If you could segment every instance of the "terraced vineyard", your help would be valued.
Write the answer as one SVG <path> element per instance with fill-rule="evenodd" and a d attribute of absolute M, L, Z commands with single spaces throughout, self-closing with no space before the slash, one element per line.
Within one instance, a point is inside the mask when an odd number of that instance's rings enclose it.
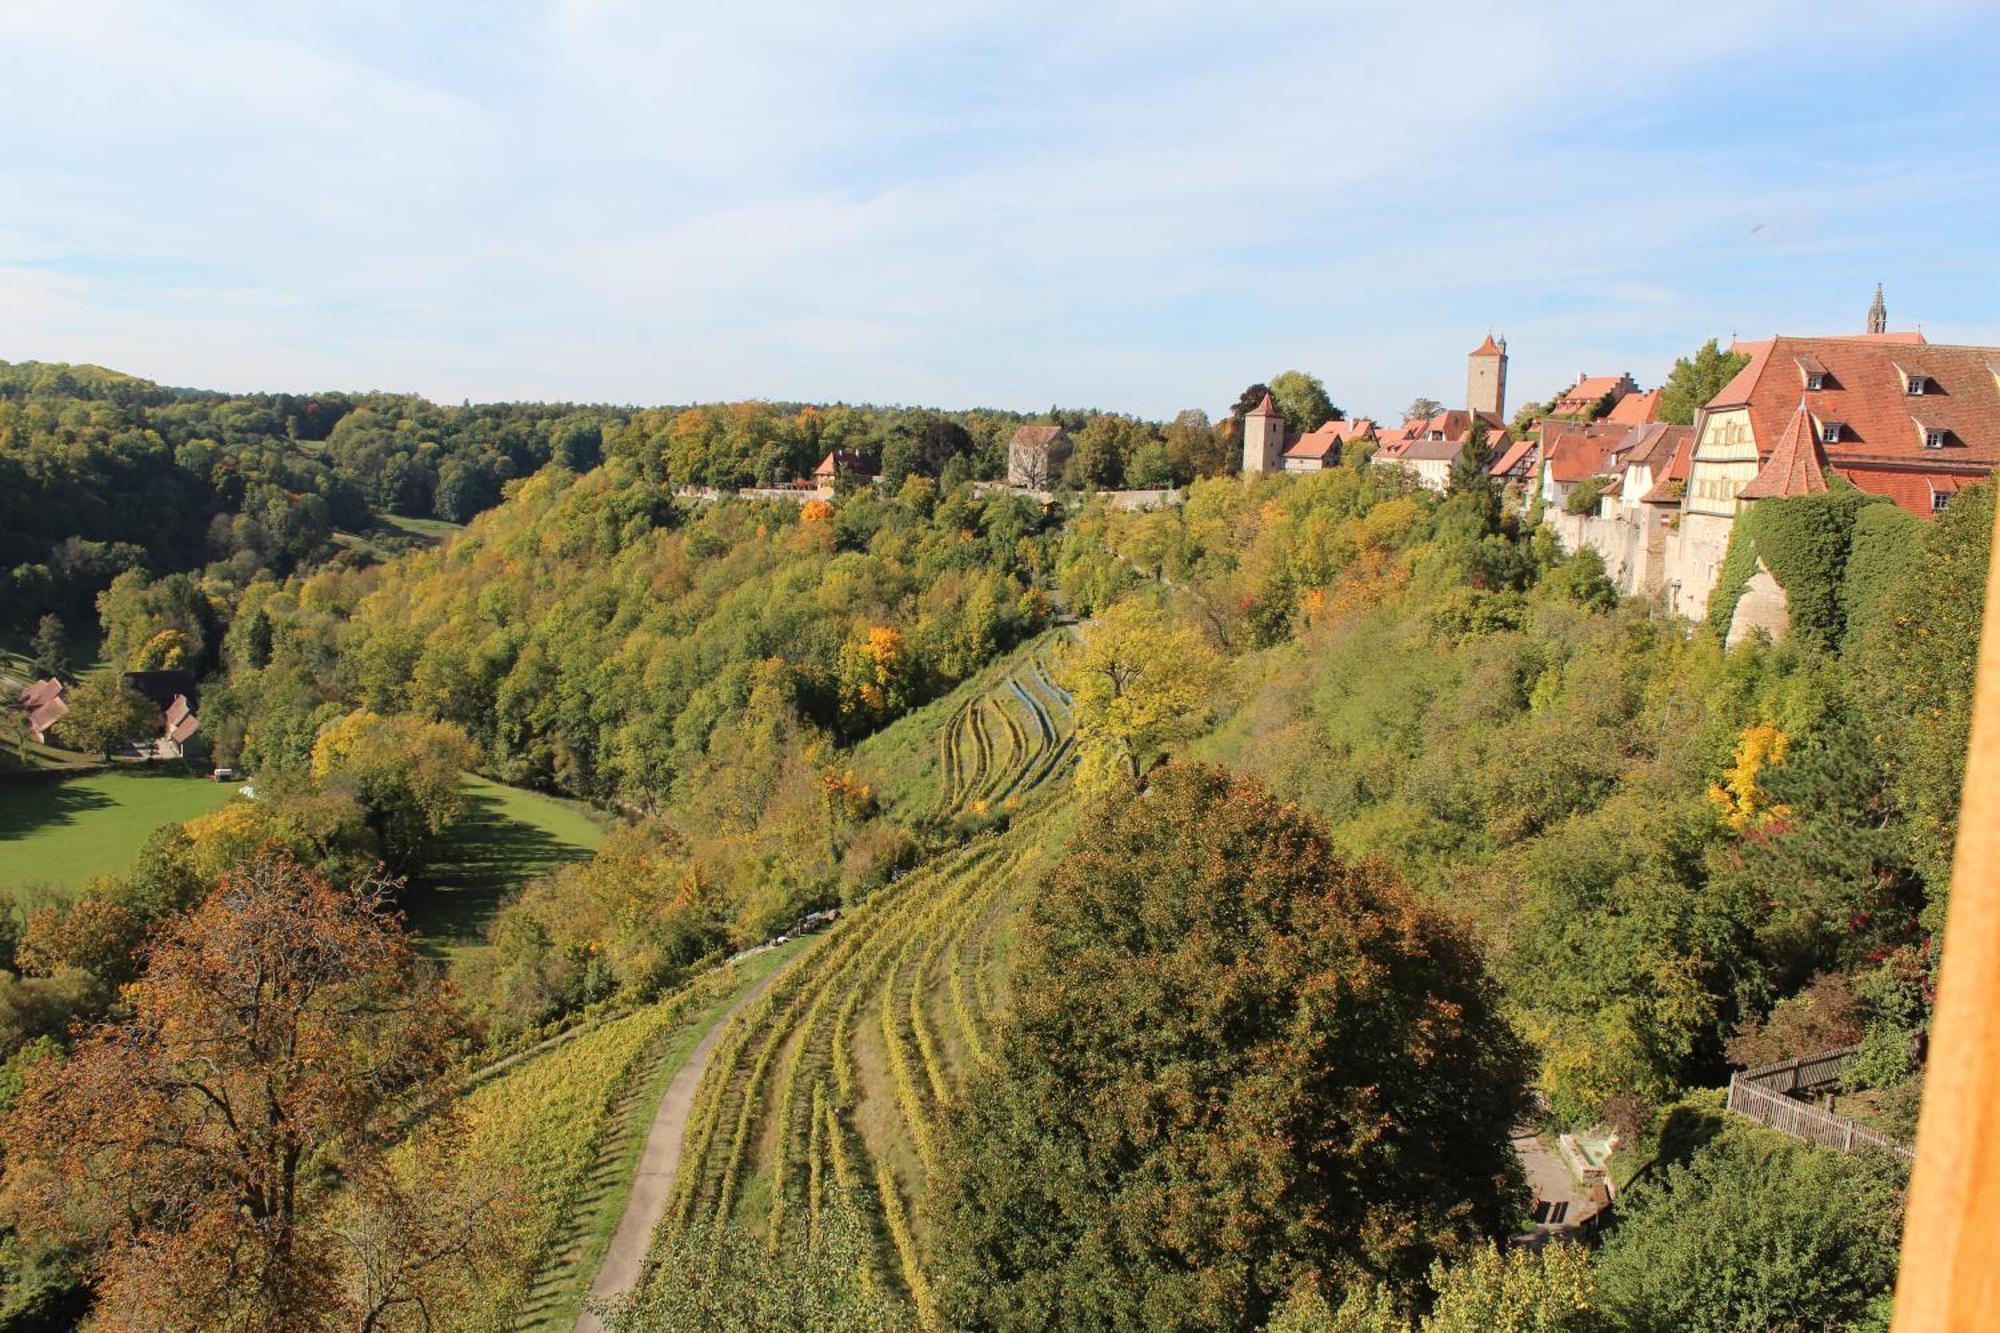
<path fill-rule="evenodd" d="M 1043 657 L 1031 655 L 996 688 L 969 698 L 947 719 L 939 738 L 942 778 L 938 812 L 948 814 L 964 809 L 984 810 L 1022 799 L 1060 772 L 1073 756 L 1074 738 L 1071 697 L 1055 682 Z"/>
<path fill-rule="evenodd" d="M 865 1278 L 907 1293 L 927 1323 L 931 1315 L 924 1239 L 915 1209 L 936 1166 L 939 1115 L 993 1045 L 994 1023 L 1006 1000 L 1005 961 L 1017 908 L 1043 863 L 1061 843 L 1062 811 L 1044 807 L 923 866 L 853 910 L 835 930 L 820 938 L 729 1025 L 713 1055 L 689 1121 L 680 1172 L 654 1247 L 682 1230 L 736 1223 L 759 1231 L 774 1244 L 819 1226 L 823 1202 L 836 1187 L 860 1207 L 876 1231 L 876 1253 Z M 1051 764 L 1046 755 L 1016 761 L 1017 772 Z"/>
<path fill-rule="evenodd" d="M 491 1321 L 515 1328 L 569 1328 L 609 1231 L 620 1215 L 634 1160 L 666 1076 L 686 1058 L 687 1050 L 734 995 L 784 961 L 781 953 L 770 953 L 707 974 L 658 1002 L 618 1017 L 508 1068 L 468 1091 L 464 1104 L 469 1126 L 468 1160 L 475 1169 L 497 1172 L 525 1191 L 519 1238 L 526 1259 L 514 1287 L 483 1293 Z"/>

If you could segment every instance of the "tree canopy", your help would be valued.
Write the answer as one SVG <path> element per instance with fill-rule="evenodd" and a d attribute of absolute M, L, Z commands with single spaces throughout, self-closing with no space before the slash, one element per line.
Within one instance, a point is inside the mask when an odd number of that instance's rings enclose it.
<path fill-rule="evenodd" d="M 951 1322 L 993 1328 L 1257 1328 L 1295 1282 L 1314 1273 L 1413 1281 L 1437 1255 L 1470 1237 L 1509 1230 L 1519 1204 L 1508 1130 L 1525 1105 L 1526 1053 L 1498 1012 L 1498 995 L 1464 930 L 1418 903 L 1376 863 L 1348 863 L 1330 848 L 1323 828 L 1256 782 L 1202 766 L 1170 765 L 1142 793 L 1123 791 L 1094 805 L 1035 899 L 1023 934 L 1012 1018 L 993 1067 L 973 1083 L 951 1125 L 934 1219 L 940 1246 L 937 1299 Z"/>

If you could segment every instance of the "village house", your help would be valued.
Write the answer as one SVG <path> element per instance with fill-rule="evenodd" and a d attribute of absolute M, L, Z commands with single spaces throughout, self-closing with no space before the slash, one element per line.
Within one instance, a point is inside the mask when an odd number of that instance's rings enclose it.
<path fill-rule="evenodd" d="M 1036 491 L 1048 490 L 1060 476 L 1072 453 L 1072 445 L 1061 425 L 1040 423 L 1021 425 L 1010 439 L 1008 447 L 1008 485 Z"/>
<path fill-rule="evenodd" d="M 870 484 L 876 479 L 861 454 L 853 450 L 835 449 L 827 454 L 814 469 L 813 477 L 818 493 L 823 497 L 831 497 L 835 491 L 837 482 L 843 475 Z"/>
<path fill-rule="evenodd" d="M 1448 488 L 1451 465 L 1471 437 L 1475 422 L 1484 424 L 1489 442 L 1496 447 L 1503 445 L 1506 428 L 1504 416 L 1508 356 L 1504 339 L 1497 341 L 1490 335 L 1468 355 L 1467 406 L 1463 409 L 1448 409 L 1377 433 L 1379 443 L 1372 462 L 1402 467 L 1427 488 L 1441 492 Z"/>
<path fill-rule="evenodd" d="M 37 744 L 46 743 L 47 733 L 68 711 L 68 705 L 63 697 L 64 687 L 57 678 L 51 677 L 33 682 L 22 690 L 16 702 L 18 709 L 26 715 L 27 730 Z"/>
<path fill-rule="evenodd" d="M 1612 376 L 1591 376 L 1580 372 L 1575 384 L 1554 398 L 1549 409 L 1549 415 L 1556 416 L 1594 419 L 1611 411 L 1627 396 L 1638 392 L 1637 385 L 1629 373 Z"/>
<path fill-rule="evenodd" d="M 1538 493 L 1549 509 L 1560 511 L 1567 507 L 1572 491 L 1602 472 L 1612 450 L 1631 428 L 1610 423 L 1547 418 L 1538 425 L 1541 464 Z"/>
<path fill-rule="evenodd" d="M 1318 471 L 1338 465 L 1350 444 L 1375 438 L 1374 422 L 1363 417 L 1352 421 L 1329 421 L 1300 437 L 1283 452 L 1283 469 L 1288 472 L 1303 472 Z"/>
<path fill-rule="evenodd" d="M 1518 441 L 1506 441 L 1488 468 L 1488 474 L 1504 485 L 1519 485 L 1526 489 L 1536 475 L 1539 461 L 1539 441 L 1533 437 Z"/>
<path fill-rule="evenodd" d="M 178 670 L 128 671 L 121 678 L 123 687 L 151 701 L 161 712 L 161 735 L 145 747 L 153 758 L 177 758 L 183 756 L 187 744 L 200 728 L 195 709 L 198 698 L 198 684 L 192 671 Z"/>
<path fill-rule="evenodd" d="M 1622 592 L 1661 597 L 1669 609 L 1694 619 L 1706 615 L 1739 513 L 1758 501 L 1819 493 L 1843 483 L 1885 498 L 1926 519 L 1945 508 L 1960 487 L 1988 476 L 2000 461 L 2000 348 L 1930 344 L 1918 332 L 1889 332 L 1879 292 L 1865 334 L 1815 337 L 1780 336 L 1734 346 L 1750 360 L 1700 411 L 1692 428 L 1643 426 L 1613 443 L 1576 435 L 1576 424 L 1546 423 L 1543 494 L 1551 503 L 1547 518 L 1568 550 L 1588 545 L 1599 551 Z M 1732 640 L 1753 628 L 1783 633 L 1783 591 L 1761 569 L 1737 611 Z M 1591 515 L 1569 515 L 1557 503 L 1590 476 L 1606 477 L 1606 494 Z"/>

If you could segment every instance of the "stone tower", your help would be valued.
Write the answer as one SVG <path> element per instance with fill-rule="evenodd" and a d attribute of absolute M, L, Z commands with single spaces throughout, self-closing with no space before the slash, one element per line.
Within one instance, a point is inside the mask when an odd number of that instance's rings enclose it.
<path fill-rule="evenodd" d="M 1286 432 L 1286 421 L 1275 405 L 1271 394 L 1267 391 L 1257 406 L 1243 420 L 1243 473 L 1248 474 L 1282 471 Z"/>
<path fill-rule="evenodd" d="M 1508 356 L 1504 339 L 1496 343 L 1490 332 L 1481 345 L 1468 355 L 1467 410 L 1474 413 L 1487 413 L 1504 420 L 1505 397 Z"/>
<path fill-rule="evenodd" d="M 1878 283 L 1872 304 L 1869 309 L 1867 331 L 1871 334 L 1881 334 L 1886 332 L 1887 318 L 1882 285 Z"/>

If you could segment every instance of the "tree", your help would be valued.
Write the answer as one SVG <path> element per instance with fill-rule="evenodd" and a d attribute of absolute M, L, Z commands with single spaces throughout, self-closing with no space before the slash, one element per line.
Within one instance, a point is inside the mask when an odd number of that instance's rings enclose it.
<path fill-rule="evenodd" d="M 122 745 L 161 733 L 164 725 L 160 711 L 150 700 L 125 687 L 117 672 L 100 672 L 87 677 L 66 695 L 69 709 L 56 726 L 63 739 L 75 749 L 88 753 L 98 753 L 107 758 Z"/>
<path fill-rule="evenodd" d="M 419 866 L 464 810 L 463 777 L 477 753 L 462 729 L 455 724 L 430 722 L 403 715 L 383 716 L 364 709 L 349 714 L 323 731 L 313 743 L 310 770 L 314 783 L 321 789 L 351 793 L 379 838 L 384 860 L 404 873 Z"/>
<path fill-rule="evenodd" d="M 1489 443 L 1488 429 L 1484 421 L 1475 417 L 1470 427 L 1466 441 L 1450 467 L 1449 488 L 1453 494 L 1480 492 L 1497 495 L 1494 480 L 1487 470 L 1492 464 L 1494 452 Z"/>
<path fill-rule="evenodd" d="M 1146 769 L 1198 730 L 1220 673 L 1219 659 L 1200 634 L 1146 603 L 1135 599 L 1117 603 L 1082 629 L 1076 642 L 1066 648 L 1058 667 L 1062 683 L 1073 695 L 1079 754 L 1077 781 L 1085 790 L 1099 790 L 1118 783 L 1140 786 Z"/>
<path fill-rule="evenodd" d="M 1419 396 L 1404 410 L 1403 417 L 1405 421 L 1427 420 L 1442 411 L 1442 404 L 1436 400 L 1428 397 Z"/>
<path fill-rule="evenodd" d="M 1437 1256 L 1473 1237 L 1510 1231 L 1521 1202 L 1508 1134 L 1526 1104 L 1526 1053 L 1499 1013 L 1499 996 L 1469 935 L 1399 885 L 1380 862 L 1348 863 L 1333 851 L 1324 827 L 1256 782 L 1209 766 L 1165 767 L 1144 794 L 1125 790 L 1094 804 L 1027 911 L 1010 1020 L 994 1065 L 976 1076 L 947 1126 L 932 1234 L 939 1239 L 936 1297 L 949 1325 L 994 1328 L 1256 1328 L 1300 1281 L 1414 1283 Z"/>
<path fill-rule="evenodd" d="M 71 674 L 67 649 L 65 629 L 59 616 L 49 612 L 40 618 L 31 644 L 32 666 L 37 676 L 63 678 Z"/>
<path fill-rule="evenodd" d="M 1262 382 L 1250 384 L 1244 389 L 1232 406 L 1230 413 L 1230 418 L 1240 430 L 1244 418 L 1259 405 L 1263 397 L 1271 391 L 1270 386 Z"/>
<path fill-rule="evenodd" d="M 1716 339 L 1710 339 L 1690 357 L 1682 357 L 1674 364 L 1664 385 L 1657 410 L 1659 421 L 1681 425 L 1692 425 L 1696 411 L 1707 404 L 1750 361 L 1748 355 L 1722 352 Z"/>
<path fill-rule="evenodd" d="M 1620 1198 L 1621 1221 L 1602 1251 L 1597 1275 L 1606 1306 L 1631 1333 L 1673 1330 L 1716 1333 L 1732 1330 L 1886 1327 L 1886 1304 L 1894 1282 L 1905 1170 L 1887 1154 L 1844 1155 L 1806 1147 L 1758 1127 L 1733 1127 Z"/>
<path fill-rule="evenodd" d="M 1302 434 L 1315 429 L 1329 420 L 1344 420 L 1344 413 L 1332 403 L 1322 382 L 1317 378 L 1296 370 L 1289 370 L 1272 377 L 1268 386 L 1277 407 L 1283 414 L 1291 431 Z"/>
<path fill-rule="evenodd" d="M 369 1190 L 393 1131 L 411 1120 L 452 1114 L 452 1048 L 461 1035 L 447 998 L 386 907 L 388 885 L 378 882 L 341 890 L 282 855 L 266 855 L 225 877 L 194 911 L 164 922 L 149 949 L 147 972 L 124 992 L 130 1016 L 81 1032 L 68 1061 L 35 1065 L 3 1127 L 10 1157 L 3 1207 L 13 1224 L 88 1246 L 99 1321 L 107 1327 L 269 1329 L 363 1328 L 341 1232 L 338 1181 Z M 383 1237 L 382 1247 L 420 1252 L 420 1237 Z"/>

